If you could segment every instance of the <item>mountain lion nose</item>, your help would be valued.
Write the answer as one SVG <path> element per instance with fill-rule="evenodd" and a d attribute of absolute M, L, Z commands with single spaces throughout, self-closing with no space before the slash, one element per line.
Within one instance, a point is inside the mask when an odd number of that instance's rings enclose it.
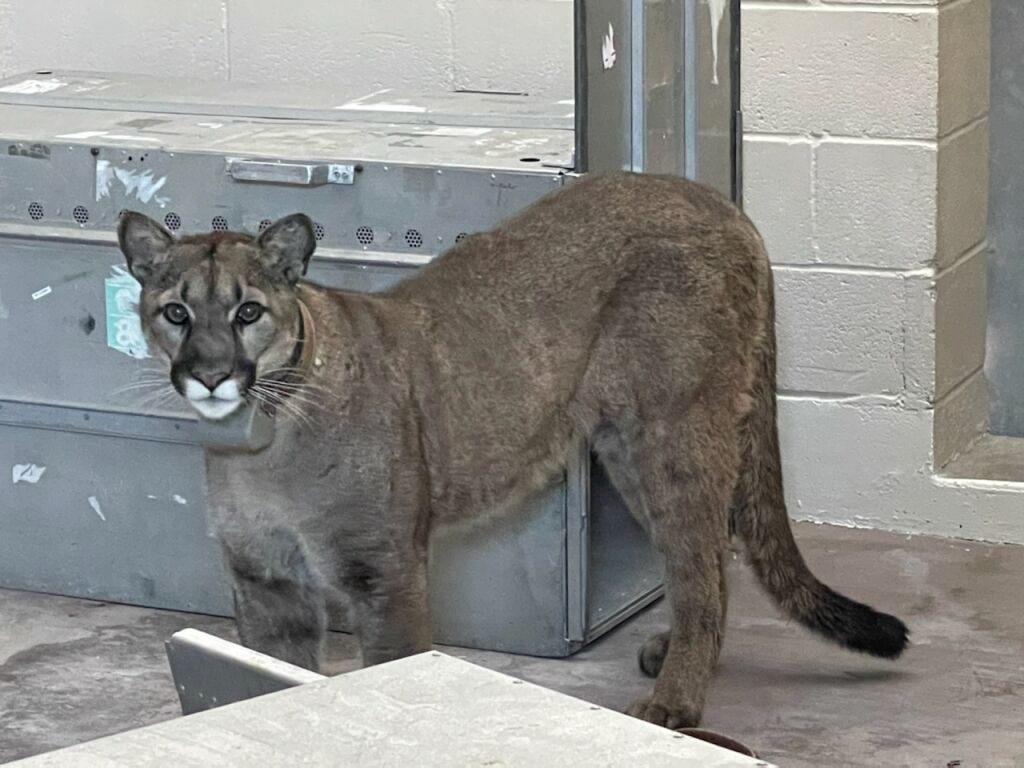
<path fill-rule="evenodd" d="M 230 372 L 222 371 L 199 371 L 193 370 L 192 375 L 212 392 L 221 383 L 229 377 Z"/>

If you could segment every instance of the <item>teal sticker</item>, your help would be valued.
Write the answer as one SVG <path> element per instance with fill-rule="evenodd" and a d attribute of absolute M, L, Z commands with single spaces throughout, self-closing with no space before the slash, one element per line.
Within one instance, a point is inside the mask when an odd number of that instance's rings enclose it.
<path fill-rule="evenodd" d="M 149 357 L 148 351 L 137 312 L 137 307 L 142 287 L 129 272 L 116 264 L 113 268 L 114 274 L 105 280 L 105 291 L 107 346 L 137 359 L 143 359 Z"/>

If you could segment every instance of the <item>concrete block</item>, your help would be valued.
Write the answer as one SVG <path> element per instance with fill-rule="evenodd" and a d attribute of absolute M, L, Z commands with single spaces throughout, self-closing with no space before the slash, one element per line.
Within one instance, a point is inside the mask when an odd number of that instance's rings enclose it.
<path fill-rule="evenodd" d="M 746 129 L 751 132 L 786 133 L 827 133 L 850 136 L 934 138 L 937 130 L 938 52 L 937 13 L 933 8 L 881 10 L 876 7 L 863 10 L 838 9 L 821 5 L 773 7 L 755 5 L 743 10 L 742 88 Z"/>
<path fill-rule="evenodd" d="M 905 517 L 921 515 L 921 510 L 908 505 L 906 486 L 919 486 L 929 475 L 932 429 L 931 411 L 908 411 L 893 405 L 874 405 L 860 402 L 783 397 L 779 404 L 780 433 L 787 504 L 792 517 L 859 527 L 874 526 L 898 529 Z"/>
<path fill-rule="evenodd" d="M 906 308 L 904 336 L 904 396 L 908 408 L 932 407 L 935 401 L 935 315 L 936 291 L 933 276 L 929 271 L 904 278 L 904 299 Z"/>
<path fill-rule="evenodd" d="M 348 0 L 343 3 L 327 3 L 322 0 L 294 0 L 284 3 L 273 0 L 229 0 L 229 29 L 228 40 L 232 78 L 245 81 L 310 82 L 325 80 L 349 84 L 357 91 L 390 87 L 429 92 L 451 90 L 451 22 L 440 3 L 428 3 L 415 0 Z"/>
<path fill-rule="evenodd" d="M 743 146 L 743 203 L 745 211 L 759 229 L 765 241 L 769 254 L 774 264 L 805 264 L 815 261 L 813 241 L 811 166 L 812 149 L 809 141 L 797 139 L 777 141 L 755 136 L 745 138 Z"/>
<path fill-rule="evenodd" d="M 1024 519 L 1019 512 L 1024 501 L 1024 482 L 999 482 L 935 476 L 932 469 L 933 411 L 925 410 L 910 411 L 894 406 L 872 404 L 859 399 L 843 401 L 784 397 L 779 402 L 780 432 L 787 503 L 792 518 L 847 526 L 1005 542 L 1024 542 Z M 1024 439 L 1015 447 L 1018 454 L 1024 453 Z"/>
<path fill-rule="evenodd" d="M 935 405 L 933 448 L 933 467 L 940 472 L 950 462 L 967 450 L 988 430 L 988 383 L 983 371 L 978 370 Z"/>
<path fill-rule="evenodd" d="M 981 368 L 985 357 L 987 268 L 986 252 L 979 248 L 974 255 L 941 274 L 936 281 L 935 324 L 935 396 L 937 401 L 966 378 Z"/>
<path fill-rule="evenodd" d="M 989 127 L 986 119 L 974 123 L 969 129 L 951 136 L 940 143 L 938 154 L 938 199 L 936 264 L 940 269 L 952 263 L 985 238 L 988 225 L 989 150 Z"/>
<path fill-rule="evenodd" d="M 825 139 L 815 149 L 815 237 L 820 260 L 827 263 L 906 269 L 918 268 L 932 263 L 936 247 L 937 152 L 935 145 L 846 141 L 832 141 Z"/>
<path fill-rule="evenodd" d="M 790 392 L 819 392 L 843 395 L 878 394 L 895 396 L 902 392 L 903 384 L 905 308 L 903 279 L 898 275 L 844 271 L 822 271 L 776 267 L 775 274 L 777 301 L 777 330 L 779 341 L 779 389 Z"/>
<path fill-rule="evenodd" d="M 987 113 L 989 106 L 990 76 L 990 0 L 965 0 L 939 9 L 938 19 L 939 64 L 938 122 L 939 134 L 944 135 Z"/>
<path fill-rule="evenodd" d="M 182 0 L 172 3 L 155 0 L 138 0 L 130 4 L 118 3 L 80 2 L 76 0 L 40 0 L 32 3 L 0 2 L 0 67 L 4 76 L 38 68 L 113 71 L 216 79 L 227 77 L 223 4 L 206 0 Z"/>
<path fill-rule="evenodd" d="M 521 92 L 558 99 L 572 99 L 574 92 L 573 54 L 573 3 L 569 0 L 451 0 L 445 4 L 453 9 L 454 70 L 456 87 L 464 89 Z"/>

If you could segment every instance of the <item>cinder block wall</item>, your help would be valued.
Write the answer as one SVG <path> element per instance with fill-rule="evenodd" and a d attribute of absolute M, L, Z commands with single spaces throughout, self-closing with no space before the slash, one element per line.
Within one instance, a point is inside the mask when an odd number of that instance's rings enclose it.
<path fill-rule="evenodd" d="M 745 201 L 749 214 L 761 227 L 776 265 L 779 305 L 783 437 L 791 511 L 797 516 L 855 524 L 966 535 L 1020 532 L 1020 515 L 995 514 L 972 488 L 951 488 L 936 472 L 985 429 L 984 353 L 989 41 L 988 0 L 751 1 L 743 3 L 743 96 L 745 119 Z"/>
<path fill-rule="evenodd" d="M 788 494 L 793 516 L 829 522 L 1024 543 L 1024 485 L 943 476 L 940 469 L 985 430 L 986 389 L 982 368 L 984 350 L 989 0 L 743 0 L 743 44 L 746 207 L 764 233 L 776 266 L 779 301 L 781 415 Z M 359 88 L 397 87 L 424 90 L 466 88 L 523 91 L 565 99 L 572 93 L 572 0 L 290 0 L 182 0 L 178 2 L 84 3 L 73 0 L 0 1 L 0 74 L 41 66 L 127 71 L 284 82 L 346 79 Z"/>
<path fill-rule="evenodd" d="M 6 75 L 42 66 L 291 83 L 342 79 L 369 91 L 389 86 L 421 90 L 492 89 L 563 95 L 572 93 L 572 0 L 257 0 L 133 0 L 126 2 L 67 0 L 0 0 L 0 74 Z"/>

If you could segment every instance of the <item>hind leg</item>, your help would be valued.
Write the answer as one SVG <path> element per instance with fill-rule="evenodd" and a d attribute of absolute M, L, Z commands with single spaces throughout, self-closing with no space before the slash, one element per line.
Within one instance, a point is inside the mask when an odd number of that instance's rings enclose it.
<path fill-rule="evenodd" d="M 657 675 L 654 694 L 631 705 L 629 714 L 669 727 L 693 726 L 699 723 L 707 690 L 719 655 L 726 603 L 723 569 L 728 532 L 727 517 L 738 461 L 733 411 L 724 404 L 705 400 L 692 403 L 679 418 L 662 418 L 633 432 L 621 430 L 618 440 L 595 443 L 613 481 L 634 513 L 644 521 L 657 548 L 665 556 L 667 591 L 672 616 L 670 630 L 649 640 L 641 650 L 640 659 L 643 671 Z"/>
<path fill-rule="evenodd" d="M 671 631 L 663 631 L 652 636 L 642 644 L 639 650 L 637 659 L 640 670 L 646 677 L 657 678 L 661 670 L 668 651 L 671 638 Z M 722 605 L 721 620 L 723 634 L 727 607 L 727 589 L 725 573 L 727 558 L 723 557 L 720 561 L 720 577 L 721 581 L 720 596 Z"/>

